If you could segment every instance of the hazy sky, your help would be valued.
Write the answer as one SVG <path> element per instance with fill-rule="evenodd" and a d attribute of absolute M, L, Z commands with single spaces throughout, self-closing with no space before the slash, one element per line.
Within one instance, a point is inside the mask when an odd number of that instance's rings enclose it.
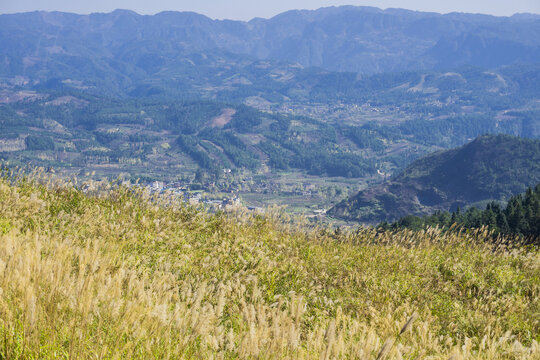
<path fill-rule="evenodd" d="M 39 10 L 54 10 L 79 13 L 104 12 L 109 12 L 115 9 L 130 9 L 142 14 L 153 14 L 165 10 L 192 11 L 204 14 L 213 18 L 222 18 L 247 20 L 256 17 L 263 17 L 267 18 L 289 9 L 314 9 L 325 6 L 349 5 L 403 8 L 426 11 L 432 11 L 445 13 L 454 11 L 463 12 L 483 13 L 497 15 L 510 15 L 520 12 L 540 13 L 540 0 L 350 0 L 346 1 L 334 0 L 229 0 L 88 0 L 0 0 L 0 13 L 9 13 Z"/>

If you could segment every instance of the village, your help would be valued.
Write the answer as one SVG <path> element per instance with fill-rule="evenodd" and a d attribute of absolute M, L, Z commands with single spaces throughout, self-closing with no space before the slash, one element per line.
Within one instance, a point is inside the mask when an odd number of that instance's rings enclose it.
<path fill-rule="evenodd" d="M 258 181 L 257 177 L 249 176 L 233 177 L 230 169 L 224 169 L 224 178 L 217 181 L 205 181 L 198 183 L 189 180 L 185 181 L 174 181 L 168 182 L 159 180 L 149 181 L 141 185 L 151 193 L 168 193 L 181 198 L 183 202 L 188 203 L 193 206 L 205 206 L 210 212 L 221 211 L 234 211 L 238 210 L 251 211 L 262 215 L 268 206 L 280 205 L 280 199 L 296 200 L 300 202 L 312 202 L 312 207 L 295 211 L 303 213 L 307 218 L 323 218 L 328 208 L 320 204 L 327 198 L 336 196 L 336 190 L 332 188 L 322 188 L 310 183 L 291 186 L 286 186 L 277 182 Z M 123 185 L 132 185 L 129 181 Z M 345 194 L 338 191 L 340 196 Z"/>
<path fill-rule="evenodd" d="M 168 184 L 162 181 L 153 181 L 145 186 L 146 189 L 152 193 L 167 193 L 167 192 L 180 198 L 185 202 L 194 206 L 201 205 L 205 205 L 209 210 L 214 211 L 221 210 L 225 211 L 242 210 L 246 209 L 251 211 L 255 211 L 259 213 L 264 213 L 264 207 L 247 206 L 243 205 L 240 199 L 237 195 L 233 194 L 229 196 L 224 196 L 220 199 L 210 197 L 201 190 L 190 191 L 187 187 L 178 182 L 172 182 Z"/>

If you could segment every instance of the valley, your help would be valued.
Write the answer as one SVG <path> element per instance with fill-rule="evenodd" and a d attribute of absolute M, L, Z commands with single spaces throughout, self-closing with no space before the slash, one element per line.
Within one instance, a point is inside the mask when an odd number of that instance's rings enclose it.
<path fill-rule="evenodd" d="M 481 135 L 500 133 L 532 138 L 540 138 L 540 67 L 535 59 L 536 18 L 505 18 L 392 11 L 358 7 L 338 7 L 305 12 L 289 12 L 267 20 L 244 22 L 219 22 L 191 13 L 167 12 L 148 17 L 128 11 L 82 16 L 73 14 L 41 12 L 0 16 L 1 62 L 0 71 L 0 158 L 12 166 L 40 166 L 68 176 L 147 183 L 157 181 L 177 185 L 207 201 L 239 195 L 246 207 L 286 206 L 289 211 L 313 216 L 364 189 L 390 179 L 415 160 L 430 153 L 463 145 Z M 467 49 L 481 38 L 484 50 L 500 54 L 508 46 L 524 46 L 513 56 L 488 64 L 481 53 Z M 307 39 L 325 54 L 319 60 L 302 55 L 304 45 L 293 48 Z M 316 28 L 334 41 L 334 45 L 306 32 Z M 417 63 L 416 67 L 395 57 L 407 47 L 409 60 Z M 430 28 L 429 23 L 437 24 L 437 31 L 428 36 L 422 29 Z M 445 43 L 450 37 L 458 45 L 453 51 Z M 17 24 L 32 20 L 34 25 L 23 29 Z M 351 45 L 361 38 L 365 41 L 361 47 Z M 267 38 L 268 31 L 276 34 L 276 39 Z M 356 27 L 353 21 L 362 21 L 363 27 Z M 464 63 L 455 56 L 462 51 Z M 338 51 L 348 42 L 348 51 Z M 528 35 L 523 32 L 524 26 L 532 30 Z"/>
<path fill-rule="evenodd" d="M 343 74 L 313 74 L 304 95 L 271 102 L 273 92 L 250 85 L 242 85 L 244 95 L 233 98 L 215 90 L 223 84 L 215 78 L 213 87 L 202 89 L 195 84 L 189 86 L 196 96 L 178 99 L 173 91 L 145 97 L 121 96 L 106 97 L 79 89 L 63 79 L 63 87 L 57 90 L 33 88 L 10 77 L 5 80 L 0 101 L 2 132 L 0 136 L 0 157 L 14 166 L 40 166 L 70 176 L 116 179 L 127 181 L 178 183 L 187 191 L 204 191 L 204 198 L 210 200 L 228 196 L 240 196 L 246 207 L 285 206 L 290 211 L 315 215 L 314 210 L 327 210 L 338 202 L 369 186 L 388 179 L 414 160 L 428 153 L 461 145 L 485 133 L 504 133 L 535 138 L 540 135 L 540 91 L 526 81 L 540 74 L 540 69 L 515 67 L 488 74 L 482 70 L 458 70 L 450 76 L 446 73 L 401 73 L 384 75 L 384 85 L 380 85 L 381 74 L 348 83 L 342 83 Z M 281 99 L 296 92 L 300 75 L 293 74 L 281 90 Z M 462 79 L 452 84 L 444 83 L 449 77 Z M 345 96 L 332 92 L 333 85 L 338 87 Z"/>
<path fill-rule="evenodd" d="M 455 12 L 446 14 L 398 9 L 335 5 L 315 10 L 295 10 L 247 21 L 213 19 L 193 12 L 165 11 L 159 1 L 143 3 L 157 10 L 150 15 L 127 10 L 83 14 L 41 10 L 3 15 L 0 3 L 0 359 L 443 359 L 540 360 L 540 14 L 496 16 Z M 249 7 L 233 0 L 225 5 L 240 12 Z M 177 2 L 169 6 L 191 8 L 205 2 Z M 263 2 L 249 3 L 260 11 L 267 4 Z M 517 10 L 518 0 L 504 5 Z M 489 2 L 489 12 L 499 5 Z"/>

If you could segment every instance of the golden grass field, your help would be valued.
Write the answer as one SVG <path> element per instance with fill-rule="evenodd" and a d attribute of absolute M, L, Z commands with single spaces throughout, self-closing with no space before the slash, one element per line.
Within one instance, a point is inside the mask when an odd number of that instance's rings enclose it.
<path fill-rule="evenodd" d="M 275 213 L 264 217 L 245 214 L 208 214 L 165 196 L 159 197 L 117 186 L 82 192 L 67 182 L 57 183 L 35 173 L 29 179 L 0 178 L 0 359 L 163 359 L 540 359 L 540 254 L 539 249 L 489 244 L 487 230 L 446 234 L 437 229 L 420 232 L 377 233 L 372 229 L 338 232 L 308 226 Z"/>

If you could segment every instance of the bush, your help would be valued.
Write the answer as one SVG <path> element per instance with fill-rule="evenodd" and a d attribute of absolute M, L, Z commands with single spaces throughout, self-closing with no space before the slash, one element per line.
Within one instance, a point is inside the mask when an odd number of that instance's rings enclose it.
<path fill-rule="evenodd" d="M 29 135 L 25 140 L 26 148 L 29 150 L 43 151 L 44 150 L 54 150 L 55 147 L 52 138 L 48 136 L 41 136 Z"/>

